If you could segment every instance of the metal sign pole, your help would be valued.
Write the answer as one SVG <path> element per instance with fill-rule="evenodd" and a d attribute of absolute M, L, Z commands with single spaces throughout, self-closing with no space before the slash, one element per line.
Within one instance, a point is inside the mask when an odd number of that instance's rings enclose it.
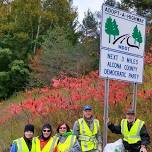
<path fill-rule="evenodd" d="M 105 79 L 105 88 L 104 103 L 104 123 L 103 138 L 103 150 L 105 146 L 106 146 L 107 142 L 107 127 L 108 113 L 108 106 L 109 92 L 109 79 L 107 79 L 109 78 Z"/>
<path fill-rule="evenodd" d="M 132 107 L 132 111 L 133 109 L 136 114 L 136 110 L 137 100 L 137 83 L 133 83 L 133 94 Z"/>

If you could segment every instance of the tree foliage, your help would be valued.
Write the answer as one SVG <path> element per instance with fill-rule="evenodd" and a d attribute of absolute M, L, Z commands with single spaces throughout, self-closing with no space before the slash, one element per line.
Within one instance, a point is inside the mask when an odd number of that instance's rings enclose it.
<path fill-rule="evenodd" d="M 0 99 L 3 98 L 5 98 L 11 95 L 14 91 L 18 91 L 24 89 L 25 86 L 28 81 L 29 74 L 29 70 L 27 66 L 24 62 L 23 60 L 13 60 L 13 52 L 8 49 L 1 49 L 0 47 Z"/>
<path fill-rule="evenodd" d="M 76 13 L 71 7 L 67 0 L 48 0 L 44 1 L 38 0 L 15 0 L 7 4 L 2 3 L 0 6 L 0 13 L 2 17 L 2 19 L 0 23 L 0 46 L 4 48 L 10 48 L 10 49 L 15 51 L 15 55 L 20 59 L 24 59 L 27 57 L 28 53 L 35 53 L 36 49 L 40 47 L 42 42 L 42 38 L 44 34 L 45 35 L 47 30 L 51 27 L 52 29 L 57 25 L 61 26 L 65 28 L 70 28 L 76 16 Z"/>
<path fill-rule="evenodd" d="M 10 84 L 10 77 L 9 72 L 1 71 L 0 72 L 0 99 L 8 97 L 8 96 L 10 92 L 9 88 Z"/>
<path fill-rule="evenodd" d="M 139 0 L 141 1 L 137 0 L 121 0 L 121 8 L 127 10 L 129 10 L 133 12 L 139 14 L 137 15 L 141 15 L 147 18 L 147 24 L 151 24 L 152 18 L 152 4 L 151 0 Z"/>
<path fill-rule="evenodd" d="M 14 92 L 14 91 L 18 91 L 24 89 L 27 85 L 31 77 L 34 73 L 29 76 L 29 71 L 28 66 L 29 58 L 33 58 L 37 54 L 37 50 L 41 50 L 42 44 L 45 40 L 44 38 L 48 30 L 53 31 L 56 27 L 56 26 L 62 29 L 68 33 L 64 39 L 73 44 L 77 43 L 78 41 L 79 34 L 76 32 L 77 20 L 76 21 L 77 14 L 76 10 L 73 9 L 70 3 L 66 0 L 15 0 L 11 1 L 7 0 L 1 0 L 0 3 L 0 49 L 0 66 L 0 72 L 2 72 L 2 79 L 5 74 L 8 82 L 8 86 L 2 87 L 4 92 L 2 96 L 4 97 L 8 96 Z M 60 40 L 55 44 L 57 47 L 59 42 L 60 48 L 58 49 L 62 50 L 62 44 L 61 46 L 62 40 Z M 1 81 L 2 84 L 5 81 Z M 54 43 L 53 38 L 52 41 Z"/>
<path fill-rule="evenodd" d="M 93 48 L 94 47 L 90 48 L 90 52 L 86 46 L 89 47 L 90 45 L 89 43 L 85 44 L 78 44 L 73 46 L 71 42 L 67 39 L 67 33 L 63 28 L 57 27 L 53 29 L 55 30 L 48 30 L 46 37 L 44 37 L 45 40 L 43 44 L 43 48 L 42 53 L 41 62 L 40 64 L 43 70 L 43 73 L 40 69 L 41 73 L 40 76 L 41 80 L 42 78 L 48 81 L 49 84 L 51 78 L 55 76 L 59 76 L 61 74 L 59 73 L 64 73 L 69 76 L 79 76 L 88 72 L 92 70 L 93 68 L 95 59 L 89 54 Z M 93 49 L 97 52 L 96 48 Z M 95 43 L 91 44 L 94 45 Z"/>
<path fill-rule="evenodd" d="M 11 86 L 12 92 L 22 90 L 26 88 L 26 83 L 28 83 L 29 73 L 30 75 L 29 70 L 27 66 L 24 62 L 23 60 L 15 60 L 11 63 L 10 68 L 10 76 Z"/>
<path fill-rule="evenodd" d="M 105 3 L 107 5 L 111 6 L 115 6 L 116 4 L 116 0 L 106 0 Z"/>
<path fill-rule="evenodd" d="M 82 26 L 83 40 L 88 37 L 93 38 L 97 38 L 98 37 L 98 33 L 97 29 L 98 27 L 98 23 L 93 13 L 89 10 L 88 9 L 87 13 L 86 13 L 84 18 L 82 22 Z"/>
<path fill-rule="evenodd" d="M 12 59 L 12 52 L 8 49 L 1 49 L 0 47 L 0 71 L 8 71 L 9 69 L 9 64 L 11 63 Z"/>
<path fill-rule="evenodd" d="M 121 3 L 119 1 L 113 0 L 106 0 L 105 3 L 105 4 L 113 7 L 120 8 L 121 7 Z"/>

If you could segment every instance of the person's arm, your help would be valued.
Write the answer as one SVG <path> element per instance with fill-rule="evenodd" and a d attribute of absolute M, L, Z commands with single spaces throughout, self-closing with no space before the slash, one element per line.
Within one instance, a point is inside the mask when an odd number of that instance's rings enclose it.
<path fill-rule="evenodd" d="M 14 143 L 11 145 L 10 152 L 17 152 L 17 145 L 18 144 Z"/>
<path fill-rule="evenodd" d="M 99 125 L 96 137 L 97 137 L 98 144 L 102 144 L 102 137 L 101 132 L 100 123 Z"/>
<path fill-rule="evenodd" d="M 147 130 L 145 125 L 144 124 L 140 131 L 141 143 L 141 145 L 146 146 L 150 143 L 150 137 Z"/>
<path fill-rule="evenodd" d="M 78 141 L 77 139 L 74 145 L 69 151 L 70 152 L 82 152 L 80 145 Z"/>
<path fill-rule="evenodd" d="M 75 121 L 73 128 L 73 134 L 76 135 L 76 136 L 78 140 L 80 128 L 79 127 L 79 122 L 77 121 Z"/>
<path fill-rule="evenodd" d="M 101 133 L 100 122 L 97 127 L 98 127 L 97 130 L 97 134 L 95 135 L 97 140 L 97 145 L 98 143 L 97 148 L 98 152 L 101 152 L 102 150 L 102 137 Z"/>
<path fill-rule="evenodd" d="M 113 123 L 109 122 L 108 125 L 109 130 L 110 129 L 112 133 L 121 134 L 121 125 L 114 125 Z"/>

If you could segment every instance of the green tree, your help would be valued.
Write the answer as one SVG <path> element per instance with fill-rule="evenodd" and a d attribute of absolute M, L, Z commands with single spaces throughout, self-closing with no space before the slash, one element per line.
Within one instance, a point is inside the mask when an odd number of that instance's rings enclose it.
<path fill-rule="evenodd" d="M 29 68 L 28 68 L 27 64 L 25 64 L 23 60 L 14 60 L 13 58 L 13 54 L 11 50 L 7 49 L 1 49 L 0 47 L 0 99 L 8 97 L 14 92 L 17 91 L 24 89 L 26 85 L 26 83 L 28 83 L 29 72 Z"/>
<path fill-rule="evenodd" d="M 95 52 L 95 50 L 97 55 L 98 51 L 97 47 L 100 46 L 96 43 L 92 41 L 91 42 L 86 41 L 82 43 L 77 44 L 73 46 L 71 42 L 67 38 L 67 33 L 64 29 L 64 28 L 57 27 L 52 30 L 48 30 L 47 34 L 44 38 L 44 42 L 42 46 L 42 54 L 40 60 L 40 66 L 38 70 L 37 68 L 37 74 L 38 78 L 50 84 L 50 80 L 55 76 L 58 76 L 62 72 L 69 76 L 75 76 L 73 77 L 79 76 L 88 72 L 94 69 L 97 58 L 95 54 L 90 54 L 90 52 Z"/>
<path fill-rule="evenodd" d="M 0 99 L 8 97 L 10 90 L 10 80 L 9 69 L 9 65 L 12 61 L 12 52 L 8 49 L 4 49 L 0 48 Z"/>
<path fill-rule="evenodd" d="M 138 25 L 136 25 L 133 30 L 132 36 L 134 39 L 134 43 L 135 45 L 137 41 L 139 44 L 140 47 L 140 43 L 142 43 L 143 42 L 142 37 L 140 30 L 139 31 L 137 26 Z"/>
<path fill-rule="evenodd" d="M 115 6 L 116 4 L 116 0 L 106 0 L 105 3 L 107 5 L 111 6 Z"/>
<path fill-rule="evenodd" d="M 17 91 L 26 87 L 28 75 L 28 68 L 27 63 L 29 62 L 29 57 L 33 58 L 33 54 L 37 54 L 37 50 L 40 50 L 42 43 L 46 40 L 42 38 L 46 35 L 48 30 L 55 30 L 56 26 L 67 32 L 65 40 L 70 43 L 74 44 L 78 42 L 79 33 L 76 32 L 77 22 L 75 19 L 77 16 L 77 12 L 72 7 L 72 3 L 70 3 L 66 0 L 44 0 L 46 1 L 38 0 L 15 0 L 11 1 L 7 0 L 2 0 L 0 3 L 0 46 L 3 52 L 1 52 L 0 57 L 0 71 L 8 72 L 10 80 L 9 84 L 13 84 L 11 88 L 9 85 L 8 89 L 11 93 Z M 19 61 L 22 61 L 27 67 L 21 66 L 21 62 L 20 64 Z M 9 52 L 6 51 L 5 48 L 9 48 Z M 25 72 L 24 76 L 21 74 Z M 15 61 L 19 62 L 15 64 Z M 11 52 L 11 54 L 8 53 Z"/>
<path fill-rule="evenodd" d="M 135 10 L 139 13 L 141 13 L 146 10 L 149 9 L 151 9 L 152 7 L 152 5 L 151 0 L 139 0 L 141 1 L 137 0 L 121 0 L 121 4 L 126 6 L 126 8 L 131 8 Z"/>
<path fill-rule="evenodd" d="M 67 29 L 71 28 L 72 30 L 71 26 L 77 14 L 71 6 L 67 0 L 47 0 L 43 1 L 39 0 L 13 0 L 15 1 L 10 1 L 10 3 L 5 3 L 7 4 L 2 3 L 0 6 L 0 16 L 2 16 L 2 20 L 0 22 L 0 46 L 4 48 L 11 48 L 9 49 L 16 51 L 12 53 L 17 56 L 16 57 L 20 59 L 27 59 L 29 53 L 31 54 L 36 52 L 37 48 L 40 48 L 43 40 L 42 38 L 46 33 L 47 30 L 51 27 L 52 29 L 57 25 L 61 26 Z M 69 33 L 73 34 L 74 32 L 69 30 Z"/>
<path fill-rule="evenodd" d="M 0 71 L 8 71 L 9 69 L 9 64 L 11 63 L 12 59 L 12 52 L 8 49 L 1 49 L 0 47 Z"/>
<path fill-rule="evenodd" d="M 91 38 L 97 38 L 98 37 L 97 26 L 98 28 L 98 23 L 93 13 L 89 10 L 88 9 L 87 13 L 86 13 L 84 18 L 82 22 L 82 29 L 83 35 L 83 39 L 90 37 Z"/>
<path fill-rule="evenodd" d="M 23 60 L 14 60 L 10 65 L 10 72 L 9 70 L 10 76 L 10 80 L 11 84 L 10 89 L 11 92 L 23 90 L 26 88 L 26 84 L 28 83 L 29 75 L 29 73 L 30 75 L 29 70 L 27 66 L 24 62 Z"/>
<path fill-rule="evenodd" d="M 10 77 L 9 72 L 4 72 L 6 71 L 1 72 L 3 71 L 0 71 L 0 99 L 4 99 L 9 96 L 10 92 L 10 87 L 9 89 L 10 85 Z"/>
<path fill-rule="evenodd" d="M 142 42 L 143 42 L 141 33 L 142 32 L 138 31 L 138 35 L 137 42 L 139 43 L 139 47 Z"/>
<path fill-rule="evenodd" d="M 134 39 L 134 43 L 135 45 L 138 39 L 139 34 L 137 25 L 136 25 L 133 30 L 132 36 Z"/>
<path fill-rule="evenodd" d="M 115 40 L 115 37 L 119 35 L 119 31 L 118 26 L 114 18 L 113 23 L 113 30 L 112 34 L 113 34 Z"/>
<path fill-rule="evenodd" d="M 64 31 L 64 29 L 59 27 L 55 27 L 52 31 L 52 29 L 48 30 L 47 34 L 44 38 L 44 42 L 42 46 L 43 52 L 42 51 L 42 56 L 40 61 L 41 65 L 42 66 L 44 70 L 42 71 L 45 72 L 40 74 L 42 78 L 44 78 L 49 83 L 51 78 L 57 75 L 59 75 L 60 71 L 62 71 L 66 70 L 66 65 L 70 62 L 67 55 L 68 55 L 69 51 L 69 47 L 71 46 L 71 42 L 67 39 L 66 31 Z"/>
<path fill-rule="evenodd" d="M 112 18 L 110 17 L 108 17 L 105 24 L 105 31 L 109 36 L 109 44 L 111 40 L 111 35 L 113 35 L 113 25 Z"/>

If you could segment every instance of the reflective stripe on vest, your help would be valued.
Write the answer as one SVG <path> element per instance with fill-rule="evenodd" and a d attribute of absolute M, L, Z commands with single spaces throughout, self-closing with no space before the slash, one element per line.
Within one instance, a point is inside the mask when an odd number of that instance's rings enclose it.
<path fill-rule="evenodd" d="M 14 141 L 17 145 L 17 152 L 32 152 L 36 152 L 35 148 L 36 146 L 35 142 L 35 138 L 32 139 L 32 146 L 31 151 L 29 151 L 28 147 L 23 137 L 21 138 L 20 138 Z"/>
<path fill-rule="evenodd" d="M 79 124 L 80 131 L 79 140 L 81 141 L 81 145 L 82 151 L 87 151 L 95 149 L 97 149 L 97 142 L 96 135 L 99 129 L 99 121 L 96 119 L 94 119 L 93 126 L 93 130 L 91 131 L 86 122 L 83 118 L 82 118 L 78 120 Z"/>
<path fill-rule="evenodd" d="M 22 142 L 20 137 L 18 140 L 19 147 L 18 148 L 19 150 L 18 151 L 22 152 Z"/>
<path fill-rule="evenodd" d="M 137 141 L 141 141 L 140 135 L 140 131 L 144 124 L 144 121 L 142 121 L 138 119 L 136 120 L 130 130 L 129 132 L 127 124 L 127 119 L 123 119 L 121 122 L 121 133 L 123 134 L 124 138 L 123 140 L 128 142 L 129 144 L 133 144 L 139 142 Z"/>
<path fill-rule="evenodd" d="M 74 135 L 72 135 L 70 142 L 70 146 L 69 150 L 72 148 L 76 141 L 76 136 Z"/>
<path fill-rule="evenodd" d="M 37 136 L 36 141 L 36 152 L 53 152 L 57 144 L 58 138 L 59 137 L 53 136 L 55 137 L 51 137 L 47 143 L 43 148 L 41 151 L 40 144 L 40 140 Z"/>
<path fill-rule="evenodd" d="M 92 141 L 92 142 L 97 139 L 96 138 L 95 136 L 88 137 L 90 136 L 79 135 L 79 140 L 84 141 Z"/>
<path fill-rule="evenodd" d="M 59 137 L 54 136 L 53 139 L 53 141 L 49 152 L 53 152 L 53 151 L 57 144 L 58 138 Z"/>
<path fill-rule="evenodd" d="M 76 136 L 74 135 L 69 135 L 65 141 L 64 142 L 64 143 L 59 142 L 57 147 L 57 151 L 60 152 L 66 152 L 70 150 L 72 148 L 76 141 Z"/>

